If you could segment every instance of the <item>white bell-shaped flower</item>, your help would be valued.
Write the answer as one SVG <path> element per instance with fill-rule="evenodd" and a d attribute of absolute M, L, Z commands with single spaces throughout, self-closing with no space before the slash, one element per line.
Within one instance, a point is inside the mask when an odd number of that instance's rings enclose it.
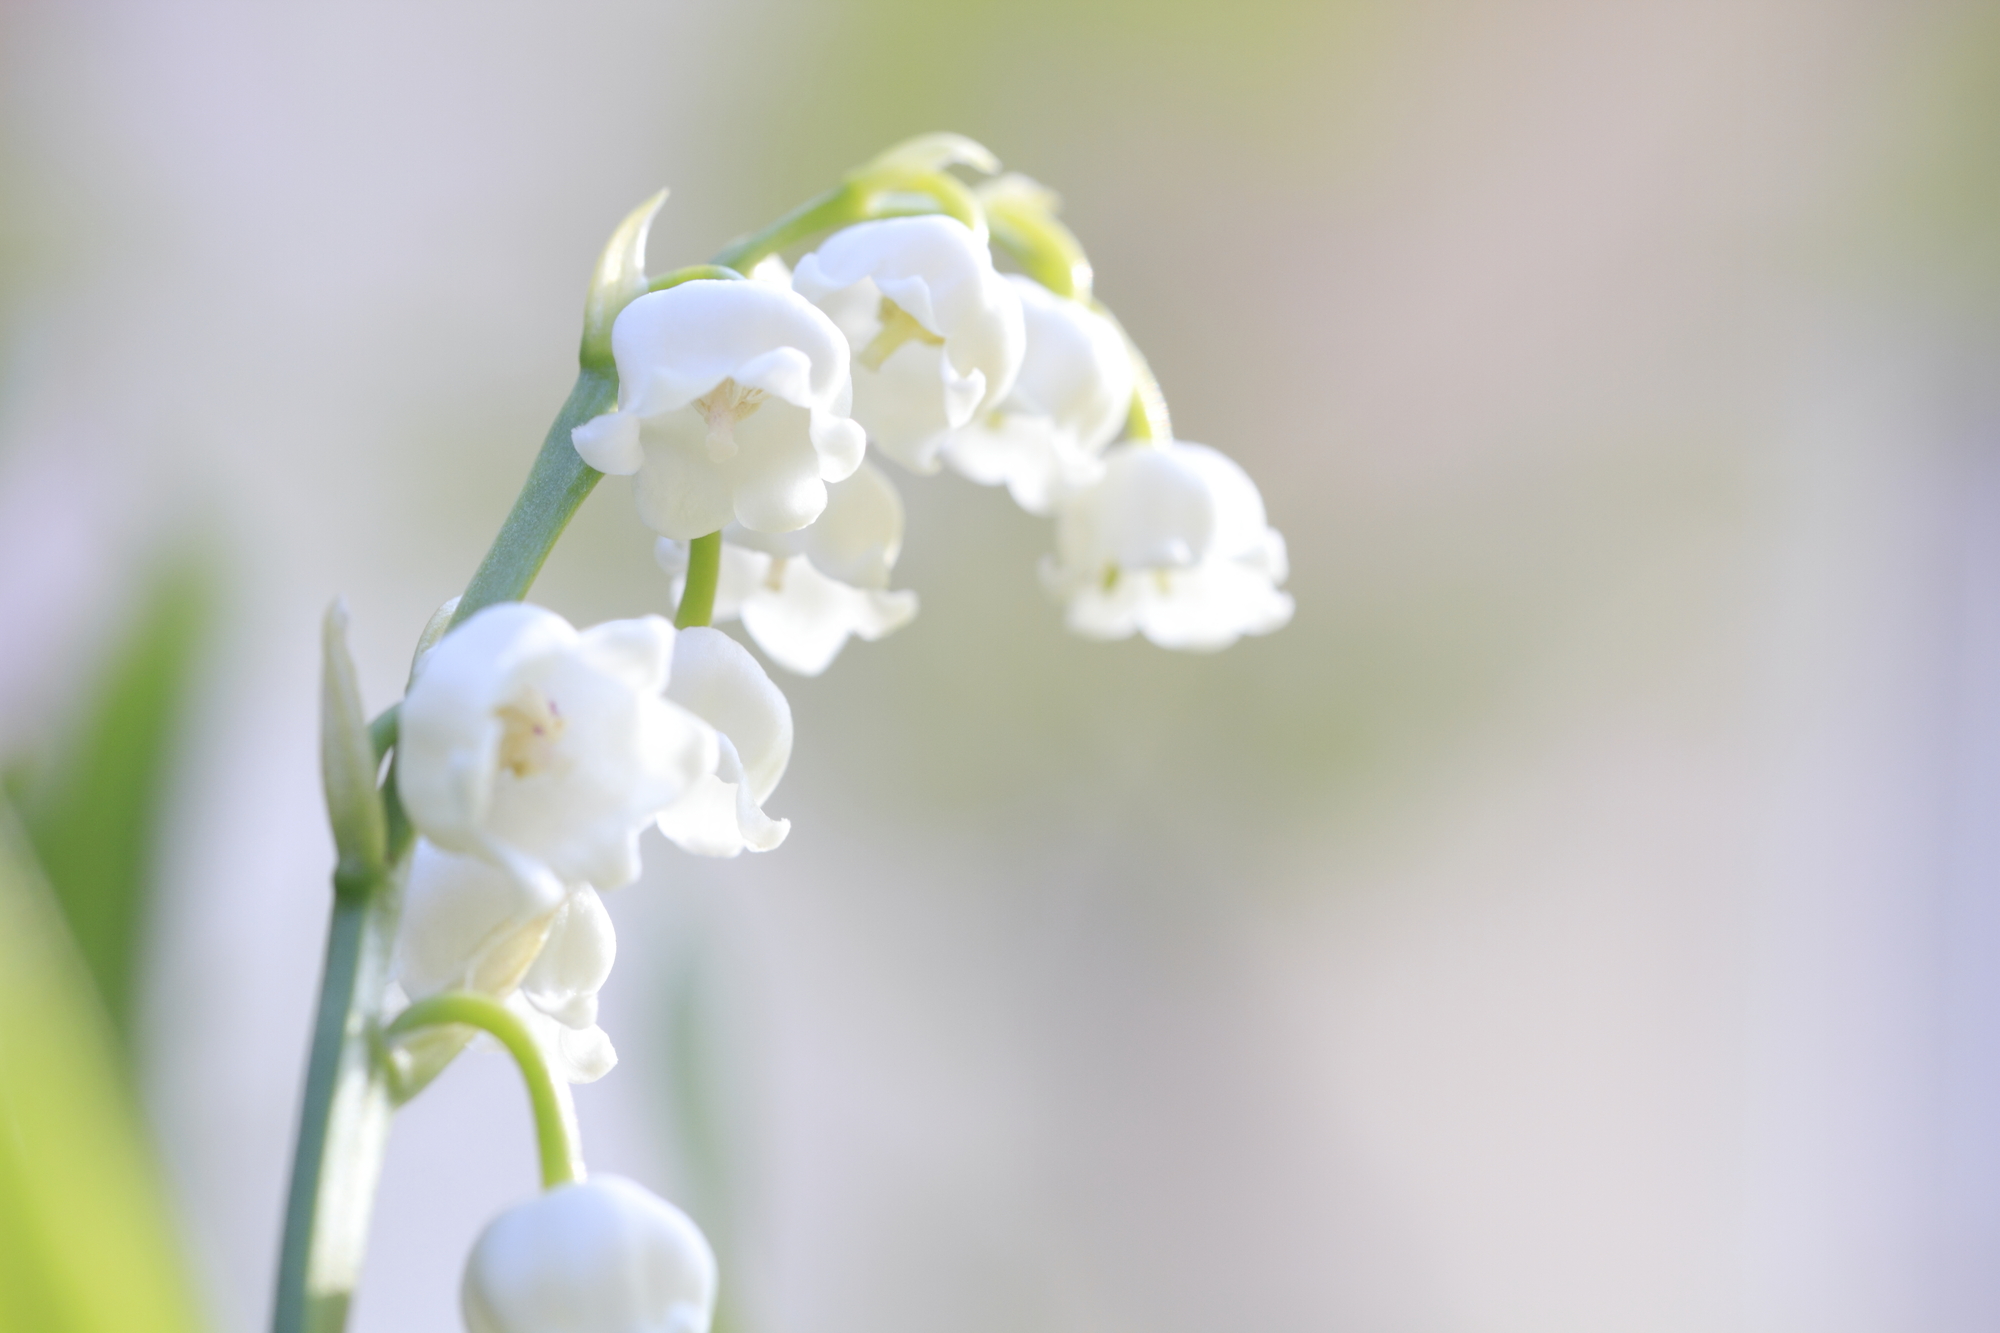
<path fill-rule="evenodd" d="M 559 1073 L 573 1083 L 593 1081 L 616 1064 L 616 1052 L 597 1022 L 598 994 L 611 972 L 616 946 L 612 922 L 594 889 L 577 888 L 550 911 L 514 877 L 478 858 L 452 854 L 421 838 L 413 854 L 394 951 L 393 980 L 411 1001 L 446 990 L 472 990 L 505 1001 L 523 1017 Z"/>
<path fill-rule="evenodd" d="M 1269 633 L 1290 621 L 1293 598 L 1278 589 L 1288 575 L 1283 537 L 1269 525 L 1258 488 L 1240 466 L 1210 447 L 1184 442 L 1128 444 L 1109 451 L 1104 478 L 1058 507 L 1057 555 L 1043 564 L 1044 582 L 1067 602 L 1067 623 L 1073 631 L 1091 638 L 1118 639 L 1139 632 L 1160 647 L 1210 651 L 1226 647 L 1244 635 Z"/>
<path fill-rule="evenodd" d="M 904 518 L 901 496 L 883 470 L 866 463 L 850 478 L 830 486 L 828 508 L 814 524 L 791 534 L 769 535 L 725 528 L 713 615 L 715 620 L 740 619 L 753 640 L 778 665 L 804 676 L 822 674 L 851 636 L 876 641 L 912 620 L 918 608 L 915 592 L 885 589 L 902 541 Z M 682 595 L 688 558 L 686 546 L 663 537 L 655 546 L 660 565 L 676 578 L 675 597 Z"/>
<path fill-rule="evenodd" d="M 487 607 L 447 635 L 425 656 L 401 709 L 396 779 L 402 803 L 419 832 L 445 850 L 480 857 L 510 872 L 539 912 L 554 911 L 575 887 L 616 888 L 638 877 L 638 832 L 716 768 L 719 747 L 712 728 L 664 696 L 677 632 L 659 616 L 611 622 L 580 632 L 550 611 L 518 602 Z"/>
<path fill-rule="evenodd" d="M 853 347 L 853 415 L 880 449 L 916 472 L 935 472 L 946 434 L 1000 403 L 1011 389 L 1021 366 L 1025 339 L 1019 296 L 994 268 L 984 239 L 956 220 L 937 214 L 868 221 L 838 232 L 799 262 L 792 279 L 795 290 L 827 312 Z"/>
<path fill-rule="evenodd" d="M 762 808 L 788 766 L 793 742 L 793 726 L 789 703 L 747 649 L 717 629 L 698 627 L 681 630 L 676 646 L 669 697 L 714 727 L 720 736 L 720 760 L 713 771 L 657 818 L 661 831 L 684 850 L 705 856 L 732 857 L 744 850 L 765 851 L 777 847 L 789 832 L 790 821 L 769 819 Z"/>
<path fill-rule="evenodd" d="M 702 1232 L 681 1210 L 628 1179 L 601 1175 L 552 1189 L 503 1212 L 483 1230 L 468 1260 L 461 1290 L 462 1311 L 469 1333 L 707 1333 L 712 1319 L 717 1285 L 717 1262 Z"/>
<path fill-rule="evenodd" d="M 574 429 L 572 441 L 584 461 L 603 472 L 636 476 L 635 493 L 643 520 L 661 534 L 687 541 L 734 522 L 764 532 L 788 532 L 814 521 L 826 503 L 825 483 L 849 476 L 863 459 L 866 436 L 850 416 L 849 350 L 842 334 L 816 306 L 776 282 L 698 280 L 639 297 L 620 311 L 612 330 L 612 349 L 620 379 L 619 407 Z"/>
<path fill-rule="evenodd" d="M 1026 349 L 1021 371 L 1007 400 L 953 432 L 943 449 L 943 457 L 957 472 L 982 485 L 1006 485 L 1015 501 L 1031 514 L 1047 514 L 1057 496 L 1079 490 L 1102 474 L 1101 451 L 1119 434 L 1133 397 L 1136 373 L 1122 334 L 1111 320 L 1079 301 L 1061 297 L 1024 275 L 1008 276 L 1020 299 L 1025 320 Z"/>

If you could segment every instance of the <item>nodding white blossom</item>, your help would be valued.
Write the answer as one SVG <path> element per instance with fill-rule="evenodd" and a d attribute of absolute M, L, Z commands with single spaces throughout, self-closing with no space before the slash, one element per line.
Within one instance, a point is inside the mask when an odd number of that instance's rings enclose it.
<path fill-rule="evenodd" d="M 1120 445 L 1107 454 L 1105 475 L 1097 484 L 1062 503 L 1058 509 L 1056 557 L 1043 563 L 1044 581 L 1067 602 L 1067 623 L 1073 631 L 1091 638 L 1118 639 L 1138 632 L 1162 648 L 1220 650 L 1244 635 L 1269 633 L 1290 621 L 1293 599 L 1278 588 L 1288 574 L 1283 538 L 1269 525 L 1258 488 L 1240 466 L 1212 448 L 1182 441 Z"/>
<path fill-rule="evenodd" d="M 469 1256 L 461 1289 L 461 1308 L 469 1333 L 706 1333 L 712 1321 L 718 1265 L 701 1230 L 682 1211 L 628 1179 L 602 1175 L 555 1187 L 500 1214 L 483 1231 Z"/>
<path fill-rule="evenodd" d="M 1079 301 L 1061 297 L 1024 275 L 1007 278 L 1020 299 L 1025 321 L 1026 351 L 1019 375 L 1007 399 L 951 434 L 942 456 L 957 472 L 982 485 L 1006 485 L 1017 504 L 1032 514 L 1047 514 L 1056 496 L 1082 488 L 1102 474 L 1101 452 L 1118 434 L 1126 418 L 1136 384 L 1133 363 L 1121 332 L 1111 320 Z"/>
<path fill-rule="evenodd" d="M 788 701 L 746 649 L 718 629 L 697 627 L 681 630 L 675 648 L 669 697 L 708 723 L 719 733 L 720 761 L 689 793 L 657 817 L 661 831 L 684 850 L 706 856 L 732 857 L 744 850 L 765 851 L 777 847 L 789 832 L 790 820 L 772 820 L 761 809 L 788 766 L 793 740 L 793 724 Z"/>
<path fill-rule="evenodd" d="M 839 231 L 800 261 L 793 275 L 794 289 L 827 312 L 853 346 L 854 416 L 879 448 L 913 471 L 934 473 L 946 434 L 1000 403 L 1012 387 L 1022 362 L 1025 336 L 1018 294 L 995 270 L 984 239 L 954 219 L 938 214 L 869 221 Z"/>
<path fill-rule="evenodd" d="M 586 886 L 575 890 L 551 910 L 511 876 L 480 859 L 447 852 L 422 838 L 414 851 L 398 929 L 392 974 L 400 990 L 412 1000 L 446 990 L 470 990 L 503 1000 L 523 1018 L 559 1073 L 571 1082 L 592 1082 L 616 1064 L 616 1052 L 597 1022 L 598 994 L 609 975 L 617 951 L 612 922 L 595 891 Z"/>
<path fill-rule="evenodd" d="M 603 472 L 636 476 L 636 497 L 643 520 L 661 534 L 685 541 L 718 530 L 733 521 L 760 532 L 786 532 L 811 523 L 826 505 L 826 483 L 849 476 L 863 459 L 866 436 L 850 416 L 849 350 L 841 332 L 816 306 L 776 282 L 699 279 L 639 297 L 620 311 L 612 330 L 612 349 L 620 380 L 618 408 L 576 427 L 571 438 L 582 460 Z"/>
<path fill-rule="evenodd" d="M 605 891 L 628 883 L 639 874 L 638 835 L 664 810 L 715 772 L 720 751 L 713 728 L 665 696 L 677 632 L 658 616 L 609 622 L 581 632 L 547 610 L 518 602 L 486 607 L 444 637 L 423 659 L 400 712 L 396 781 L 401 800 L 418 832 L 445 850 L 482 859 L 510 873 L 525 895 L 523 912 L 550 913 L 583 884 Z"/>
<path fill-rule="evenodd" d="M 900 549 L 904 523 L 902 501 L 891 480 L 878 468 L 866 463 L 851 477 L 830 487 L 828 508 L 813 525 L 794 533 L 772 536 L 725 528 L 713 615 L 716 620 L 739 618 L 754 641 L 778 665 L 804 676 L 824 672 L 852 635 L 874 642 L 910 621 L 918 611 L 915 592 L 885 590 Z M 685 581 L 687 547 L 663 537 L 655 547 L 661 567 L 679 577 L 674 592 L 678 598 Z"/>

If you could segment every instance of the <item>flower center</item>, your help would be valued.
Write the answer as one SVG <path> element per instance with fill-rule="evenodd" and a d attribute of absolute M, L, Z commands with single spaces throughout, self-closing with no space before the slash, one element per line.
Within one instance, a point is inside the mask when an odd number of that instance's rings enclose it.
<path fill-rule="evenodd" d="M 693 406 L 703 413 L 707 423 L 706 448 L 711 461 L 721 462 L 733 457 L 738 452 L 734 432 L 736 424 L 756 412 L 768 396 L 763 390 L 741 386 L 732 378 L 726 378 L 710 393 L 694 402 Z"/>
<path fill-rule="evenodd" d="M 558 759 L 557 746 L 567 724 L 555 701 L 531 686 L 514 699 L 495 710 L 503 725 L 499 756 L 500 765 L 519 779 L 553 768 Z"/>
<path fill-rule="evenodd" d="M 855 360 L 871 371 L 879 371 L 886 359 L 906 343 L 914 341 L 927 346 L 943 346 L 944 339 L 926 328 L 903 308 L 885 296 L 881 301 L 879 316 L 881 327 L 870 343 L 856 355 Z"/>
<path fill-rule="evenodd" d="M 789 557 L 783 556 L 774 556 L 771 560 L 764 584 L 768 590 L 774 593 L 782 593 L 785 572 Z"/>

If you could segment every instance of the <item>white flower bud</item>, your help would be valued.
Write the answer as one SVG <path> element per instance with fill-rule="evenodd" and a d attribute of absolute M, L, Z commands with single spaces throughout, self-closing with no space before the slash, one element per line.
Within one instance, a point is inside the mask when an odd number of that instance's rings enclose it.
<path fill-rule="evenodd" d="M 830 486 L 828 508 L 813 525 L 794 533 L 773 536 L 725 528 L 713 615 L 716 621 L 738 618 L 759 647 L 780 666 L 804 676 L 824 672 L 852 635 L 874 642 L 910 621 L 917 612 L 915 592 L 885 590 L 901 547 L 904 520 L 902 502 L 891 480 L 878 468 L 866 463 L 850 478 Z M 687 548 L 662 537 L 655 551 L 662 568 L 679 577 L 674 593 L 678 597 L 685 582 Z"/>
<path fill-rule="evenodd" d="M 669 697 L 711 725 L 720 735 L 721 757 L 716 769 L 658 817 L 660 831 L 686 851 L 705 856 L 732 857 L 744 850 L 764 851 L 777 847 L 789 832 L 789 820 L 772 820 L 761 809 L 787 768 L 794 739 L 790 704 L 749 652 L 727 635 L 711 627 L 682 629 L 676 644 Z"/>
<path fill-rule="evenodd" d="M 1109 451 L 1103 480 L 1059 505 L 1056 558 L 1044 561 L 1043 576 L 1051 590 L 1066 600 L 1068 627 L 1087 637 L 1116 640 L 1138 632 L 1162 648 L 1220 650 L 1244 635 L 1269 633 L 1290 621 L 1293 599 L 1278 589 L 1288 574 L 1283 538 L 1268 525 L 1261 495 L 1241 467 L 1210 447 L 1184 442 L 1128 444 Z"/>
<path fill-rule="evenodd" d="M 1025 338 L 1018 294 L 995 270 L 983 240 L 957 220 L 937 214 L 869 221 L 841 230 L 801 260 L 793 275 L 793 288 L 831 315 L 854 350 L 854 416 L 878 447 L 915 472 L 935 472 L 946 434 L 1000 403 L 1011 389 L 1021 366 Z"/>
<path fill-rule="evenodd" d="M 637 298 L 618 315 L 611 340 L 620 380 L 619 408 L 576 427 L 572 441 L 584 461 L 603 472 L 635 476 L 640 515 L 655 531 L 684 541 L 716 531 L 734 520 L 757 531 L 786 532 L 813 522 L 826 503 L 825 483 L 849 476 L 864 457 L 865 435 L 850 417 L 849 352 L 841 333 L 818 308 L 777 282 L 696 280 Z"/>
<path fill-rule="evenodd" d="M 462 1311 L 469 1333 L 708 1333 L 718 1284 L 714 1254 L 698 1227 L 679 1209 L 633 1182 L 613 1176 L 595 1176 L 586 1181 L 559 1186 L 502 1213 L 482 1232 L 469 1257 L 461 1290 Z"/>
<path fill-rule="evenodd" d="M 1026 329 L 1026 353 L 1012 392 L 993 412 L 982 414 L 952 434 L 943 451 L 944 459 L 960 474 L 984 485 L 1005 484 L 1018 504 L 1032 514 L 1047 514 L 1057 496 L 1079 490 L 1102 474 L 1101 451 L 1119 434 L 1132 400 L 1136 372 L 1122 334 L 1110 320 L 1080 302 L 1056 295 L 1032 279 L 1013 274 L 1008 280 L 1021 299 Z"/>
<path fill-rule="evenodd" d="M 525 896 L 508 918 L 551 913 L 580 885 L 609 889 L 631 882 L 639 874 L 638 834 L 665 809 L 716 768 L 718 748 L 713 729 L 664 697 L 676 631 L 659 617 L 610 622 L 580 633 L 557 615 L 524 603 L 488 607 L 451 632 L 425 657 L 401 710 L 397 771 L 398 794 L 419 832 L 446 851 L 478 857 L 509 872 Z"/>

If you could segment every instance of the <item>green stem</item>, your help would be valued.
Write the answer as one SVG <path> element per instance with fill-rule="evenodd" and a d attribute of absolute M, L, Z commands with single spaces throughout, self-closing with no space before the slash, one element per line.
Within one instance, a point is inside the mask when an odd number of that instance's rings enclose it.
<path fill-rule="evenodd" d="M 664 291 L 690 281 L 701 280 L 724 280 L 737 281 L 744 280 L 746 275 L 732 268 L 717 264 L 699 264 L 678 269 L 649 280 L 647 286 L 648 292 Z"/>
<path fill-rule="evenodd" d="M 734 240 L 714 256 L 712 263 L 746 273 L 761 259 L 815 236 L 864 219 L 869 193 L 850 182 L 800 205 L 762 230 Z"/>
<path fill-rule="evenodd" d="M 459 602 L 451 623 L 455 626 L 488 605 L 523 599 L 569 521 L 603 474 L 588 466 L 576 452 L 570 435 L 574 428 L 615 406 L 617 387 L 616 373 L 587 367 L 581 370 L 574 388 L 549 431 L 514 506 Z"/>
<path fill-rule="evenodd" d="M 390 1042 L 425 1028 L 449 1025 L 474 1027 L 499 1039 L 521 1070 L 532 1105 L 544 1189 L 582 1179 L 585 1171 L 561 1091 L 543 1053 L 521 1018 L 499 1001 L 480 993 L 460 991 L 430 996 L 414 1003 L 389 1026 L 383 1036 Z"/>
<path fill-rule="evenodd" d="M 837 188 L 806 202 L 761 230 L 731 242 L 714 256 L 711 263 L 746 273 L 763 258 L 820 235 L 864 220 L 938 211 L 955 218 L 976 231 L 984 226 L 984 210 L 970 189 L 947 172 L 890 167 L 862 170 Z"/>
<path fill-rule="evenodd" d="M 1135 375 L 1135 387 L 1127 418 L 1126 433 L 1135 441 L 1169 442 L 1174 438 L 1170 416 L 1164 395 L 1147 359 L 1116 317 L 1102 302 L 1093 300 L 1090 306 L 1115 326 L 1126 346 Z"/>
<path fill-rule="evenodd" d="M 386 983 L 399 895 L 391 872 L 356 894 L 335 899 L 281 1250 L 273 1333 L 334 1333 L 341 1328 L 361 1271 L 371 1209 L 392 1113 L 385 1071 L 372 1057 L 368 1036 Z"/>
<path fill-rule="evenodd" d="M 377 1059 L 371 1039 L 388 979 L 399 894 L 393 872 L 336 898 L 288 1198 L 273 1333 L 337 1333 L 343 1326 L 365 1252 L 368 1223 L 393 1106 L 386 1067 Z M 585 366 L 533 464 L 520 495 L 458 605 L 453 624 L 486 605 L 523 598 L 565 527 L 602 474 L 584 464 L 571 443 L 570 430 L 615 404 L 616 374 Z M 384 792 L 392 863 L 401 864 L 414 836 L 397 800 L 393 772 Z M 393 710 L 371 726 L 371 739 L 379 751 L 393 744 L 396 716 Z"/>
<path fill-rule="evenodd" d="M 689 545 L 687 573 L 683 592 L 674 622 L 677 628 L 709 625 L 712 620 L 719 571 L 722 534 L 718 531 L 692 540 Z"/>

